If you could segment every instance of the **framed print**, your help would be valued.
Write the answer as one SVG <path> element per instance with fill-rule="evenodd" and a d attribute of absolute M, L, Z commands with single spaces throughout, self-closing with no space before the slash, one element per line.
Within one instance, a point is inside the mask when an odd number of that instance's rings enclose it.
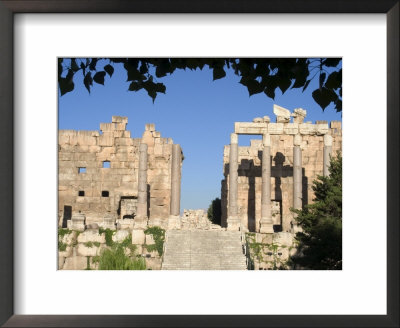
<path fill-rule="evenodd" d="M 350 1 L 340 5 L 335 1 L 314 1 L 305 3 L 297 1 L 273 2 L 188 3 L 181 1 L 95 1 L 88 3 L 65 1 L 4 1 L 0 2 L 2 72 L 0 94 L 2 117 L 1 198 L 3 213 L 0 223 L 1 278 L 0 283 L 1 324 L 5 326 L 161 326 L 166 324 L 181 326 L 333 326 L 398 326 L 398 222 L 399 122 L 398 85 L 399 1 Z M 107 213 L 118 208 L 117 224 L 139 224 L 138 217 L 152 216 L 139 205 L 149 201 L 151 211 L 165 205 L 154 199 L 149 200 L 144 186 L 116 192 L 105 185 L 62 184 L 56 174 L 73 174 L 77 181 L 87 174 L 104 174 L 133 168 L 144 171 L 138 162 L 104 156 L 92 167 L 88 160 L 75 159 L 76 163 L 60 171 L 55 164 L 57 156 L 72 157 L 66 148 L 56 150 L 55 142 L 72 138 L 67 126 L 60 135 L 56 128 L 63 116 L 54 109 L 57 103 L 57 61 L 65 57 L 71 67 L 77 61 L 84 72 L 83 85 L 89 90 L 87 68 L 82 58 L 118 58 L 122 56 L 137 58 L 218 58 L 228 56 L 235 58 L 331 57 L 343 58 L 344 113 L 343 118 L 344 190 L 343 271 L 296 270 L 241 272 L 137 271 L 83 271 L 91 268 L 95 255 L 79 256 L 87 262 L 78 265 L 66 256 L 54 256 L 53 212 L 61 229 L 77 230 L 83 216 L 77 210 L 68 218 L 68 202 L 62 203 L 53 189 L 62 190 L 67 198 L 73 195 L 74 208 L 78 208 L 87 197 L 94 197 L 105 207 L 101 222 L 86 214 L 86 224 L 104 234 L 104 242 L 119 243 L 113 233 L 104 232 Z M 126 128 L 127 118 L 113 115 L 110 122 L 102 120 L 98 137 L 104 139 L 112 132 L 115 143 L 134 142 Z M 101 246 L 103 240 L 89 240 L 83 232 L 73 240 L 88 252 Z M 235 132 L 249 134 L 248 129 L 268 123 L 265 117 L 257 118 L 251 124 L 235 126 Z M 284 109 L 276 106 L 277 123 L 288 123 Z M 173 198 L 172 187 L 159 193 L 168 201 Z M 179 215 L 179 207 L 168 207 L 166 217 Z M 104 64 L 104 76 L 96 75 L 95 82 L 101 85 L 109 69 Z M 194 112 L 184 124 L 200 124 Z M 137 245 L 145 247 L 148 237 L 132 234 L 130 238 L 145 239 Z M 56 262 L 62 267 L 78 268 L 82 271 L 55 270 Z M 157 135 L 154 127 L 149 123 L 144 134 Z M 63 234 L 60 250 L 64 253 L 69 246 Z M 125 151 L 140 154 L 141 143 Z M 294 123 L 305 112 L 297 108 Z M 324 123 L 320 121 L 318 133 L 323 134 Z M 212 125 L 203 122 L 205 134 Z M 93 135 L 81 139 L 89 144 Z M 274 196 L 280 206 L 274 185 Z M 258 152 L 252 160 L 257 163 Z M 182 82 L 178 89 L 185 90 Z M 158 237 L 152 234 L 155 244 Z"/>

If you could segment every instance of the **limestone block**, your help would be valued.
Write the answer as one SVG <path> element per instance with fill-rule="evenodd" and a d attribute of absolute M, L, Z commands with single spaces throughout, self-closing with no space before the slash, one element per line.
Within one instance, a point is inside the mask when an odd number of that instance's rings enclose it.
<path fill-rule="evenodd" d="M 268 116 L 264 116 L 263 118 L 263 122 L 268 123 L 270 123 L 270 117 Z"/>
<path fill-rule="evenodd" d="M 154 139 L 151 132 L 149 130 L 145 130 L 142 136 L 142 138 L 141 143 L 145 143 L 146 144 L 150 147 L 153 147 L 154 145 Z M 151 152 L 149 151 L 148 151 L 149 153 Z"/>
<path fill-rule="evenodd" d="M 283 134 L 284 129 L 283 131 L 284 126 L 283 123 L 269 123 L 267 126 L 267 132 L 272 135 L 277 134 Z"/>
<path fill-rule="evenodd" d="M 128 117 L 116 116 L 112 116 L 112 123 L 126 123 L 127 125 L 128 121 Z"/>
<path fill-rule="evenodd" d="M 162 156 L 163 154 L 163 145 L 161 144 L 155 144 L 154 149 L 154 154 L 157 156 Z"/>
<path fill-rule="evenodd" d="M 73 247 L 71 246 L 67 246 L 65 251 L 58 251 L 58 255 L 61 257 L 66 257 L 64 258 L 72 256 L 73 252 Z"/>
<path fill-rule="evenodd" d="M 155 242 L 153 236 L 153 235 L 146 234 L 145 237 L 145 244 L 147 245 L 151 245 L 155 244 Z"/>
<path fill-rule="evenodd" d="M 286 232 L 280 232 L 273 234 L 273 242 L 277 244 L 282 245 L 290 246 L 293 244 L 294 236 L 292 233 Z"/>
<path fill-rule="evenodd" d="M 71 233 L 63 235 L 63 237 L 59 240 L 63 243 L 69 245 L 73 244 L 76 239 L 76 231 L 71 231 Z"/>
<path fill-rule="evenodd" d="M 150 255 L 150 258 L 159 258 L 159 255 L 157 250 L 149 251 L 144 245 L 142 249 L 142 254 L 145 255 Z M 147 256 L 146 258 L 148 258 Z"/>
<path fill-rule="evenodd" d="M 130 131 L 125 131 L 127 130 L 123 131 L 122 136 L 122 137 L 127 138 L 131 138 L 131 135 Z M 133 145 L 133 140 L 132 143 Z"/>
<path fill-rule="evenodd" d="M 299 130 L 300 134 L 305 135 L 312 135 L 316 134 L 316 126 L 310 123 L 301 123 L 303 124 L 299 124 Z"/>
<path fill-rule="evenodd" d="M 328 133 L 329 129 L 328 124 L 317 124 L 315 125 L 316 127 L 316 131 L 317 135 L 323 135 L 327 133 Z"/>
<path fill-rule="evenodd" d="M 341 128 L 342 122 L 340 121 L 331 121 L 330 126 L 331 129 L 337 129 L 341 130 Z"/>
<path fill-rule="evenodd" d="M 117 229 L 120 230 L 132 230 L 134 226 L 134 219 L 119 219 L 117 220 L 116 221 Z"/>
<path fill-rule="evenodd" d="M 149 123 L 145 125 L 145 131 L 149 131 L 151 132 L 155 131 L 155 124 L 153 123 Z"/>
<path fill-rule="evenodd" d="M 298 123 L 286 123 L 288 124 L 284 124 L 284 133 L 289 135 L 293 135 L 297 134 L 299 130 L 299 126 Z"/>
<path fill-rule="evenodd" d="M 286 123 L 290 122 L 290 110 L 284 108 L 275 104 L 273 106 L 273 111 L 276 116 L 276 122 L 279 123 Z"/>
<path fill-rule="evenodd" d="M 303 123 L 304 119 L 306 116 L 306 110 L 305 110 L 301 108 L 296 108 L 291 116 L 294 117 L 294 122 L 297 123 Z"/>
<path fill-rule="evenodd" d="M 167 199 L 163 197 L 152 197 L 151 199 L 150 197 L 150 202 L 151 206 L 162 206 L 167 204 Z"/>
<path fill-rule="evenodd" d="M 64 264 L 66 258 L 62 256 L 58 256 L 58 270 L 62 270 L 64 265 Z"/>
<path fill-rule="evenodd" d="M 263 118 L 259 117 L 257 117 L 253 119 L 253 122 L 256 123 L 263 123 L 264 122 Z"/>
<path fill-rule="evenodd" d="M 125 239 L 129 237 L 130 233 L 128 230 L 118 230 L 113 236 L 112 238 L 114 242 L 120 243 L 124 241 Z"/>
<path fill-rule="evenodd" d="M 92 146 L 97 144 L 97 137 L 95 137 L 84 135 L 78 135 L 77 138 L 77 145 L 85 145 Z"/>
<path fill-rule="evenodd" d="M 131 138 L 115 138 L 115 145 L 118 146 L 132 146 L 133 143 Z M 129 150 L 128 148 L 127 150 Z"/>
<path fill-rule="evenodd" d="M 113 146 L 114 144 L 114 136 L 112 135 L 108 135 L 102 134 L 104 135 L 100 135 L 97 139 L 97 144 L 100 146 Z"/>
<path fill-rule="evenodd" d="M 83 256 L 72 256 L 74 257 L 70 257 L 66 258 L 63 268 L 63 270 L 85 270 L 87 267 L 87 258 Z"/>
<path fill-rule="evenodd" d="M 145 258 L 146 264 L 146 268 L 152 270 L 161 270 L 161 259 L 159 258 L 152 257 L 150 258 Z"/>
<path fill-rule="evenodd" d="M 141 245 L 145 244 L 145 237 L 144 230 L 135 229 L 133 230 L 132 231 L 132 244 Z"/>
<path fill-rule="evenodd" d="M 103 234 L 99 234 L 99 231 L 97 230 L 89 230 L 89 229 L 79 234 L 78 239 L 78 243 L 94 242 L 105 243 L 105 235 Z"/>
<path fill-rule="evenodd" d="M 250 134 L 261 135 L 267 132 L 266 129 L 268 124 L 264 122 L 260 123 L 242 122 L 235 122 L 234 125 L 236 134 Z"/>
<path fill-rule="evenodd" d="M 81 243 L 79 243 L 77 247 L 77 255 L 86 257 L 89 256 L 96 256 L 100 254 L 100 247 L 94 246 L 96 245 L 91 245 L 91 247 Z"/>

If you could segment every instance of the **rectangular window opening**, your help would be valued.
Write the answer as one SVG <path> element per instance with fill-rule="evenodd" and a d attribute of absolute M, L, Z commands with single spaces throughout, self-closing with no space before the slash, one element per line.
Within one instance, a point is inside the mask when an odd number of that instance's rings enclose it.
<path fill-rule="evenodd" d="M 79 167 L 78 170 L 79 175 L 81 173 L 86 173 L 86 167 Z"/>
<path fill-rule="evenodd" d="M 103 161 L 103 168 L 110 168 L 110 161 Z"/>
<path fill-rule="evenodd" d="M 78 192 L 78 196 L 85 196 L 85 192 L 81 190 Z"/>
<path fill-rule="evenodd" d="M 109 197 L 109 191 L 102 191 L 102 197 Z"/>

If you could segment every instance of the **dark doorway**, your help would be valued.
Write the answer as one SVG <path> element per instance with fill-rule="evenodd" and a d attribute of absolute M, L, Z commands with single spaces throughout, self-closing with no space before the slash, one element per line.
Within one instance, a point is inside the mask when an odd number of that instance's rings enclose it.
<path fill-rule="evenodd" d="M 67 221 L 71 219 L 72 215 L 72 206 L 65 205 L 64 207 L 63 216 L 62 228 L 67 228 Z"/>

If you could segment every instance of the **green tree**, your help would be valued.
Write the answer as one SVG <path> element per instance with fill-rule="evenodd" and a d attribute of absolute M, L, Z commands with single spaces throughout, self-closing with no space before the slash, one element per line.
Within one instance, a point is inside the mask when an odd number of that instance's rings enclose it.
<path fill-rule="evenodd" d="M 241 78 L 240 83 L 247 88 L 250 96 L 254 94 L 263 93 L 268 97 L 274 99 L 277 88 L 284 94 L 289 88 L 301 88 L 304 92 L 315 77 L 319 80 L 319 87 L 312 92 L 313 99 L 324 109 L 332 102 L 337 112 L 342 111 L 342 79 L 341 58 L 240 58 L 149 58 L 58 58 L 58 78 L 60 94 L 63 95 L 74 90 L 74 75 L 80 71 L 83 75 L 83 83 L 89 93 L 93 82 L 104 85 L 106 74 L 110 77 L 114 74 L 114 65 L 121 65 L 126 71 L 129 91 L 138 91 L 144 89 L 154 101 L 159 93 L 166 93 L 166 86 L 156 80 L 172 73 L 177 69 L 190 70 L 202 69 L 207 66 L 212 70 L 213 80 L 221 79 L 226 76 L 226 70 L 233 70 L 235 74 Z M 104 66 L 104 59 L 108 63 Z"/>
<path fill-rule="evenodd" d="M 340 153 L 336 158 L 331 157 L 329 170 L 330 174 L 328 177 L 319 176 L 313 183 L 313 188 L 315 195 L 314 203 L 307 205 L 301 210 L 291 210 L 298 215 L 296 219 L 303 231 L 296 234 L 296 239 L 299 243 L 298 254 L 292 257 L 292 263 L 308 269 L 325 270 L 338 270 L 342 269 L 342 158 Z"/>
<path fill-rule="evenodd" d="M 213 200 L 208 209 L 207 214 L 208 218 L 212 223 L 220 225 L 221 223 L 221 199 L 219 198 L 217 198 Z"/>

